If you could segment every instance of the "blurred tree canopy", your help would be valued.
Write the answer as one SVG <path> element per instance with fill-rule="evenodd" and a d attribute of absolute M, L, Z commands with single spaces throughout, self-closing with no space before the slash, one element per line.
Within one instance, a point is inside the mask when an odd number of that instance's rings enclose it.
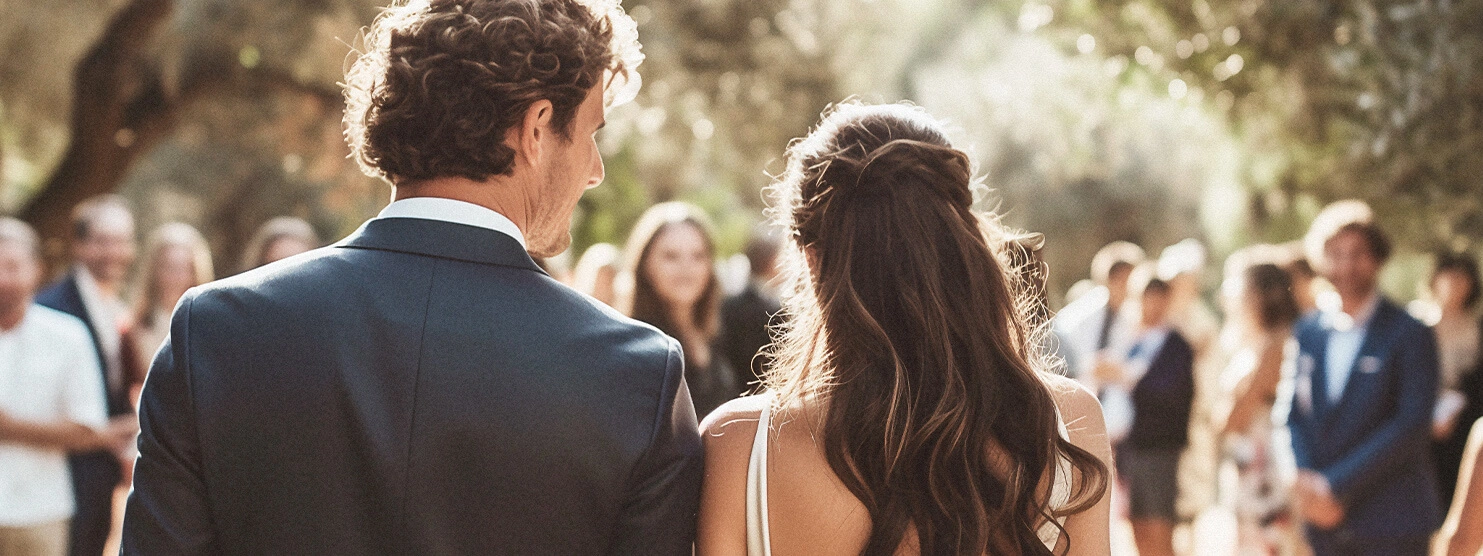
<path fill-rule="evenodd" d="M 1092 250 L 1109 240 L 1126 238 L 1156 249 L 1185 237 L 1202 237 L 1220 254 L 1246 241 L 1293 239 L 1324 201 L 1345 197 L 1368 198 L 1404 242 L 1420 248 L 1470 249 L 1483 231 L 1482 171 L 1483 0 L 1359 1 L 1060 0 L 999 3 L 957 0 L 628 0 L 645 45 L 644 88 L 635 102 L 615 109 L 601 138 L 610 177 L 583 199 L 575 229 L 578 250 L 598 241 L 622 242 L 632 221 L 652 202 L 682 198 L 704 206 L 720 223 L 722 250 L 734 251 L 760 216 L 769 172 L 778 173 L 788 140 L 806 133 L 824 107 L 852 96 L 875 102 L 909 99 L 949 122 L 954 140 L 972 154 L 989 188 L 982 208 L 999 210 L 1010 225 L 1047 233 L 1055 291 L 1082 276 Z M 386 185 L 359 175 L 340 137 L 339 75 L 360 29 L 374 18 L 381 0 L 0 0 L 9 17 L 0 27 L 0 208 L 29 217 L 52 237 L 73 201 L 100 191 L 120 191 L 141 206 L 141 225 L 181 219 L 204 228 L 221 262 L 231 262 L 253 227 L 275 215 L 306 217 L 329 240 L 347 233 L 386 202 Z"/>
<path fill-rule="evenodd" d="M 1292 225 L 1310 215 L 1314 203 L 1302 201 L 1355 197 L 1370 200 L 1389 227 L 1419 247 L 1460 250 L 1473 247 L 1483 234 L 1483 78 L 1483 2 L 1475 0 L 1361 1 L 1294 0 L 1288 1 L 1179 2 L 1074 0 L 1057 5 L 1065 12 L 1065 27 L 1083 29 L 1108 57 L 1127 60 L 1165 81 L 1181 80 L 1191 93 L 1198 91 L 1230 117 L 1247 157 L 1243 180 L 1251 189 L 1248 207 L 1257 235 L 1290 234 Z"/>

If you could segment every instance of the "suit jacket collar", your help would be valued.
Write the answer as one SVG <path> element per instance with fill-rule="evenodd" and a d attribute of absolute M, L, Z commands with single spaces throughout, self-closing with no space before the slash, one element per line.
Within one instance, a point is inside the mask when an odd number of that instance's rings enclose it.
<path fill-rule="evenodd" d="M 342 248 L 382 250 L 443 258 L 468 262 L 514 267 L 544 273 L 517 241 L 508 235 L 489 229 L 457 223 L 417 218 L 378 218 L 367 222 L 359 229 L 335 245 Z"/>

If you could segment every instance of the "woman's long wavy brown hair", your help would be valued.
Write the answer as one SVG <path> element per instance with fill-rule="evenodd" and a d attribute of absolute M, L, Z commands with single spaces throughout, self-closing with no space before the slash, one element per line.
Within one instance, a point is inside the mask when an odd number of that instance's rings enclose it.
<path fill-rule="evenodd" d="M 1038 369 L 1046 369 L 1025 316 L 1033 305 L 1006 267 L 999 224 L 973 212 L 972 173 L 967 155 L 951 146 L 935 119 L 912 106 L 846 104 L 833 107 L 814 132 L 790 146 L 787 169 L 773 188 L 773 216 L 792 231 L 789 273 L 792 291 L 784 305 L 789 319 L 766 382 L 780 407 L 807 398 L 828 401 L 821 437 L 828 465 L 868 510 L 873 527 L 862 555 L 892 555 L 913 535 L 921 554 L 994 555 L 1051 554 L 1036 533 L 1045 520 L 1090 509 L 1105 493 L 1109 471 L 1096 457 L 1059 436 L 1056 407 Z M 1070 460 L 1074 479 L 1069 506 L 1049 508 L 1050 488 L 1058 459 Z"/>

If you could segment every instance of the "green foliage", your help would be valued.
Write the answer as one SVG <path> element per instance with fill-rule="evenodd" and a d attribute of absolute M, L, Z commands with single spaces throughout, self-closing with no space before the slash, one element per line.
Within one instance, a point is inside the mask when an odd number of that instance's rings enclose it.
<path fill-rule="evenodd" d="M 573 230 L 578 250 L 597 242 L 622 243 L 637 216 L 653 202 L 681 199 L 698 203 L 717 219 L 722 253 L 735 252 L 762 214 L 762 194 L 790 139 L 806 134 L 822 109 L 845 98 L 916 102 L 950 123 L 955 142 L 971 152 L 990 190 L 981 207 L 999 209 L 1011 225 L 1046 233 L 1055 292 L 1081 277 L 1092 249 L 1112 239 L 1132 239 L 1154 250 L 1185 237 L 1202 237 L 1220 254 L 1247 242 L 1297 238 L 1323 202 L 1343 197 L 1368 198 L 1404 246 L 1470 249 L 1483 234 L 1483 16 L 1483 0 L 1412 2 L 1061 0 L 987 3 L 963 0 L 629 0 L 649 58 L 640 69 L 646 84 L 635 102 L 614 109 L 601 139 L 609 179 L 582 199 Z M 282 213 L 308 217 L 327 238 L 343 235 L 386 202 L 386 185 L 358 175 L 339 136 L 338 80 L 349 48 L 382 0 L 178 0 L 172 20 L 152 45 L 152 63 L 168 89 L 230 67 L 256 77 L 214 90 L 183 113 L 175 131 L 139 163 L 120 188 L 146 208 L 145 227 L 176 218 L 200 225 L 217 244 L 223 269 L 233 266 L 232 251 L 258 222 Z M 0 2 L 10 17 L 0 25 L 0 205 L 13 211 L 46 179 L 68 137 L 69 72 L 124 1 Z"/>
<path fill-rule="evenodd" d="M 1424 2 L 1299 0 L 1280 2 L 1164 2 L 1125 0 L 1108 2 L 1071 1 L 1063 4 L 1067 16 L 1062 26 L 1092 33 L 1107 56 L 1138 59 L 1129 69 L 1167 80 L 1179 78 L 1204 91 L 1229 116 L 1251 158 L 1247 184 L 1254 198 L 1252 216 L 1260 236 L 1288 235 L 1286 221 L 1301 211 L 1299 199 L 1331 200 L 1356 196 L 1372 202 L 1391 231 L 1420 248 L 1470 248 L 1483 231 L 1483 109 L 1483 1 Z M 1278 225 L 1276 234 L 1259 233 L 1269 225 Z"/>

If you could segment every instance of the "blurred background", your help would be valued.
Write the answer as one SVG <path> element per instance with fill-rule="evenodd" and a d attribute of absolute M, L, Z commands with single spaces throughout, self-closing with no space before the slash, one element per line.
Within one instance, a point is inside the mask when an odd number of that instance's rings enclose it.
<path fill-rule="evenodd" d="M 716 220 L 721 254 L 735 253 L 762 216 L 763 193 L 789 139 L 804 134 L 827 105 L 853 96 L 869 101 L 911 100 L 950 122 L 956 143 L 970 151 L 988 185 L 981 207 L 1001 211 L 1007 224 L 1046 233 L 1053 305 L 1084 272 L 1093 250 L 1111 240 L 1124 239 L 1156 250 L 1186 237 L 1201 238 L 1216 261 L 1240 245 L 1296 239 L 1324 202 L 1349 196 L 1369 200 L 1402 249 L 1384 278 L 1394 296 L 1410 299 L 1433 250 L 1469 251 L 1483 231 L 1483 0 L 1232 0 L 1075 0 L 982 2 L 963 0 L 629 0 L 647 55 L 639 99 L 614 111 L 602 136 L 608 181 L 585 196 L 575 223 L 576 253 L 597 242 L 620 243 L 644 208 L 664 200 L 691 200 Z M 177 219 L 205 232 L 220 268 L 230 269 L 257 226 L 277 215 L 303 217 L 326 239 L 343 237 L 388 202 L 389 186 L 359 174 L 341 138 L 340 75 L 360 29 L 372 20 L 384 0 L 0 0 L 0 165 L 0 209 L 36 224 L 61 256 L 68 212 L 77 201 L 102 192 L 119 192 L 139 207 L 141 231 Z"/>

